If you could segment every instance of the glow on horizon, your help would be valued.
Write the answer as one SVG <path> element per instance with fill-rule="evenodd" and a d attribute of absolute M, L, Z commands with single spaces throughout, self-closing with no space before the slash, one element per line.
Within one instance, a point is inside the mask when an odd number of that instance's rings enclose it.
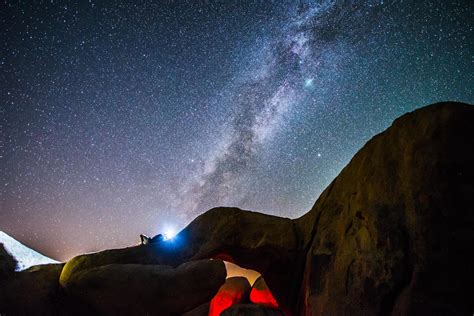
<path fill-rule="evenodd" d="M 166 227 L 163 234 L 164 236 L 164 240 L 170 240 L 174 238 L 176 236 L 177 232 L 176 228 L 173 226 L 166 226 Z"/>

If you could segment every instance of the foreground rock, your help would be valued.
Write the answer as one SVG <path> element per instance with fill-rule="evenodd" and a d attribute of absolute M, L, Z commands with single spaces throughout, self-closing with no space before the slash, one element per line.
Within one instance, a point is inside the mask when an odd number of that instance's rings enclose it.
<path fill-rule="evenodd" d="M 1 280 L 0 293 L 0 314 L 5 315 L 48 315 L 60 313 L 63 304 L 60 300 L 59 276 L 64 264 L 49 264 L 44 265 L 34 266 L 26 270 L 16 273 L 6 280 Z"/>
<path fill-rule="evenodd" d="M 202 260 L 185 263 L 175 268 L 167 266 L 128 264 L 111 264 L 89 269 L 73 274 L 64 285 L 66 292 L 75 300 L 87 305 L 96 313 L 104 315 L 178 315 L 193 309 L 211 300 L 225 280 L 226 274 L 224 263 L 219 260 Z"/>
<path fill-rule="evenodd" d="M 474 309 L 472 295 L 473 274 L 471 254 L 474 236 L 474 106 L 454 103 L 444 103 L 426 107 L 405 115 L 396 120 L 390 128 L 370 140 L 353 158 L 349 164 L 322 194 L 310 212 L 297 221 L 308 248 L 301 294 L 300 309 L 307 315 L 349 314 L 353 315 L 398 314 L 406 315 L 471 314 Z"/>

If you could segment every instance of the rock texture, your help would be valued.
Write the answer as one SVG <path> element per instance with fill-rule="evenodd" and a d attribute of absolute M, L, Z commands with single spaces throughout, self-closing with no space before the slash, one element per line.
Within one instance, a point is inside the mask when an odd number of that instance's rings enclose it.
<path fill-rule="evenodd" d="M 157 265 L 123 264 L 112 264 L 84 270 L 73 275 L 64 286 L 68 295 L 90 307 L 94 314 L 109 315 L 179 315 L 191 310 L 211 300 L 225 280 L 226 274 L 224 263 L 219 260 L 201 260 L 184 263 L 176 268 Z"/>
<path fill-rule="evenodd" d="M 296 221 L 308 248 L 299 309 L 306 315 L 348 314 L 356 315 L 395 314 L 470 314 L 474 309 L 472 296 L 473 272 L 471 255 L 474 235 L 474 106 L 456 103 L 442 103 L 423 108 L 399 117 L 389 129 L 371 139 L 353 158 L 340 174 L 322 194 L 310 212 Z"/>

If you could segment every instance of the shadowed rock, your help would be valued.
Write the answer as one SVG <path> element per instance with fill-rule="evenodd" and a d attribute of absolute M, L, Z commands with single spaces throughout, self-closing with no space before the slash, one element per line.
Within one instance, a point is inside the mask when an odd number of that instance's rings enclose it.
<path fill-rule="evenodd" d="M 190 311 L 184 313 L 182 316 L 209 316 L 210 302 L 207 302 L 195 308 Z"/>
<path fill-rule="evenodd" d="M 61 309 L 61 302 L 59 302 L 60 291 L 58 282 L 63 264 L 49 264 L 45 265 L 40 265 L 31 267 L 23 271 L 14 273 L 10 278 L 1 281 L 0 292 L 0 314 L 5 315 L 46 315 L 57 314 Z"/>
<path fill-rule="evenodd" d="M 237 304 L 227 309 L 221 313 L 221 316 L 284 316 L 283 312 L 279 310 L 270 308 L 264 306 L 251 304 Z"/>
<path fill-rule="evenodd" d="M 13 275 L 15 271 L 17 264 L 17 262 L 13 256 L 7 251 L 2 243 L 0 243 L 0 280 L 7 278 Z"/>
<path fill-rule="evenodd" d="M 87 305 L 96 313 L 104 315 L 179 315 L 211 300 L 225 280 L 226 274 L 224 263 L 219 260 L 201 260 L 184 263 L 176 268 L 166 266 L 130 264 L 111 264 L 89 269 L 73 274 L 66 284 L 66 292 L 78 301 Z"/>
<path fill-rule="evenodd" d="M 396 120 L 389 129 L 371 139 L 356 155 L 322 194 L 310 212 L 296 221 L 308 248 L 301 294 L 300 308 L 304 313 L 312 315 L 342 314 L 361 315 L 390 314 L 470 314 L 473 309 L 472 291 L 473 275 L 471 252 L 474 237 L 474 106 L 457 103 L 441 103 L 426 107 L 404 115 Z"/>

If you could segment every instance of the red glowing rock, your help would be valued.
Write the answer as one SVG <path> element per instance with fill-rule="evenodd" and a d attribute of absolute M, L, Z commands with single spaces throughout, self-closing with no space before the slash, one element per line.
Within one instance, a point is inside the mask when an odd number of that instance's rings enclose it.
<path fill-rule="evenodd" d="M 262 305 L 267 307 L 276 308 L 280 307 L 264 280 L 263 277 L 259 277 L 255 282 L 250 293 L 250 301 L 255 304 Z"/>
<path fill-rule="evenodd" d="M 224 285 L 222 285 L 218 292 L 214 297 L 211 302 L 209 312 L 209 316 L 218 316 L 226 309 L 234 305 L 247 302 L 250 290 L 251 289 L 250 284 L 245 277 L 232 277 L 227 279 Z"/>

